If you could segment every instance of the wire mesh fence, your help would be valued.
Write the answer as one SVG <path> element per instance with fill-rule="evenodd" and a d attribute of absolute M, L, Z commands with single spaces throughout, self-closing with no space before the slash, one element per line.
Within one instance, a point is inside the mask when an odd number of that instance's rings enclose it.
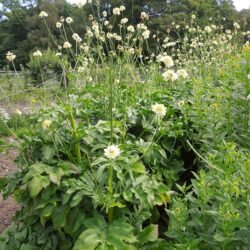
<path fill-rule="evenodd" d="M 34 84 L 32 81 L 31 76 L 27 77 L 27 72 L 0 71 L 0 108 L 6 110 L 6 112 L 10 114 L 15 112 L 17 109 L 22 111 L 24 113 L 31 113 L 36 110 L 40 107 L 50 104 L 55 98 L 55 97 L 59 92 L 61 88 L 60 79 L 63 76 L 59 75 L 50 75 L 50 79 L 45 79 L 43 82 Z"/>

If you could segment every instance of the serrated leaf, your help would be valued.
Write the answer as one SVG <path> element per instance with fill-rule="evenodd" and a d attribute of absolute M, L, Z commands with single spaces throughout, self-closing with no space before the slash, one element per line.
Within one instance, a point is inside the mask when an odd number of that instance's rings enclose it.
<path fill-rule="evenodd" d="M 144 228 L 142 232 L 139 233 L 138 237 L 137 237 L 140 242 L 143 243 L 155 241 L 158 239 L 158 225 L 156 225 L 152 224 Z"/>
<path fill-rule="evenodd" d="M 133 227 L 129 224 L 125 222 L 121 219 L 120 220 L 116 220 L 110 225 L 108 230 L 110 235 L 114 238 L 130 243 L 132 243 L 136 242 L 136 238 L 133 233 Z"/>
<path fill-rule="evenodd" d="M 47 187 L 48 186 L 50 182 L 48 178 L 44 176 L 39 176 L 41 175 L 37 176 L 33 177 L 33 178 L 29 184 L 29 189 L 30 195 L 33 199 L 34 198 L 39 194 L 42 189 Z"/>

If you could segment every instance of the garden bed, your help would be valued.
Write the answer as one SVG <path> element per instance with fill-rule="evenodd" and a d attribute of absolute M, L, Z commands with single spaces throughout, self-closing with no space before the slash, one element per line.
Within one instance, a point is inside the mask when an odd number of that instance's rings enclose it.
<path fill-rule="evenodd" d="M 4 201 L 2 195 L 0 195 L 0 212 L 1 210 L 0 217 L 0 232 L 2 232 L 7 226 L 11 224 L 12 218 L 18 208 L 18 206 L 14 200 L 14 199 L 10 197 Z M 17 168 L 14 162 L 15 159 L 17 155 L 17 151 L 16 149 L 12 149 L 5 153 L 0 153 L 0 177 L 2 177 L 6 175 L 17 171 Z"/>

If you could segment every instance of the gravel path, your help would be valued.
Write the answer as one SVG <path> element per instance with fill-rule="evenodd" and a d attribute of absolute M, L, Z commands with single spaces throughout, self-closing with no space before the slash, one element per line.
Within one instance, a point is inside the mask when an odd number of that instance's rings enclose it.
<path fill-rule="evenodd" d="M 3 199 L 1 193 L 0 196 L 0 232 L 2 232 L 10 223 L 11 225 L 12 218 L 18 208 L 18 206 L 13 199 L 14 198 L 9 197 L 8 199 L 4 200 Z M 6 152 L 4 152 L 0 153 L 0 177 L 2 177 L 7 174 L 10 173 L 17 171 L 17 168 L 14 162 L 14 158 L 15 159 L 17 155 L 17 151 L 15 149 L 11 149 Z"/>

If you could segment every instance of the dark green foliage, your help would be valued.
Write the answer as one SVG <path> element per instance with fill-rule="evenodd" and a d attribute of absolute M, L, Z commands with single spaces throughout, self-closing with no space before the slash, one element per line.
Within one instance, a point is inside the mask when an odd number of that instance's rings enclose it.
<path fill-rule="evenodd" d="M 89 5 L 82 10 L 75 8 L 64 0 L 58 0 L 56 1 L 37 1 L 30 3 L 21 3 L 17 1 L 3 1 L 2 19 L 0 22 L 0 57 L 3 59 L 8 51 L 13 51 L 17 56 L 16 65 L 19 70 L 19 64 L 26 65 L 29 59 L 29 55 L 36 49 L 44 50 L 44 49 L 57 47 L 50 35 L 49 35 L 46 27 L 41 19 L 38 15 L 41 10 L 45 10 L 49 15 L 46 20 L 51 32 L 55 39 L 61 40 L 60 34 L 55 27 L 55 23 L 60 19 L 60 16 L 74 16 L 73 30 L 81 35 L 88 24 L 88 15 L 92 13 L 92 9 Z M 110 16 L 114 7 L 118 7 L 122 4 L 126 5 L 126 10 L 124 16 L 128 17 L 132 24 L 136 24 L 140 22 L 140 12 L 145 11 L 151 16 L 148 25 L 150 30 L 156 29 L 160 32 L 160 36 L 165 37 L 167 34 L 167 29 L 171 28 L 171 35 L 176 38 L 176 33 L 174 28 L 176 23 L 185 25 L 190 18 L 191 14 L 197 15 L 197 23 L 203 26 L 210 24 L 212 19 L 215 25 L 224 24 L 226 28 L 231 28 L 234 20 L 236 20 L 236 13 L 232 1 L 226 0 L 220 1 L 210 0 L 201 2 L 197 0 L 171 0 L 171 1 L 147 0 L 139 1 L 135 0 L 123 1 L 101 1 L 101 10 L 107 10 Z M 4 67 L 8 62 L 2 59 L 0 63 L 0 68 Z M 149 47 L 152 47 L 154 41 L 150 41 Z M 104 4 L 111 3 L 110 7 Z M 243 18 L 241 18 L 243 22 L 247 21 Z M 222 21 L 223 17 L 227 21 Z M 118 22 L 119 18 L 116 21 Z"/>
<path fill-rule="evenodd" d="M 66 78 L 66 72 L 62 69 L 68 68 L 67 58 L 66 60 L 65 56 L 62 60 L 61 56 L 58 56 L 50 50 L 48 50 L 44 52 L 42 57 L 37 57 L 31 56 L 28 65 L 27 65 L 30 71 L 30 74 L 32 78 L 32 84 L 35 86 L 41 86 L 46 80 L 57 77 L 54 79 L 61 83 L 62 87 L 64 83 L 64 77 Z M 65 87 L 66 85 L 67 87 L 68 80 L 66 79 Z"/>

